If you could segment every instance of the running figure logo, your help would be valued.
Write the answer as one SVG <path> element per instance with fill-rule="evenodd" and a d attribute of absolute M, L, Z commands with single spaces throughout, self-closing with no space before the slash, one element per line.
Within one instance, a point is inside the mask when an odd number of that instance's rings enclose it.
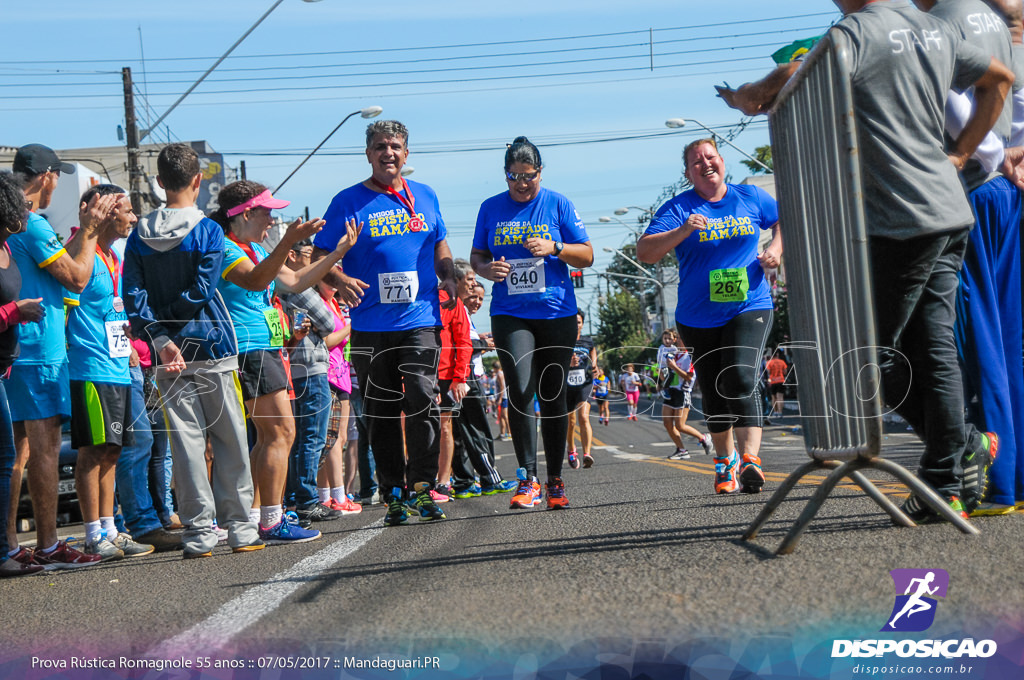
<path fill-rule="evenodd" d="M 933 623 L 936 611 L 937 601 L 935 597 L 946 597 L 950 575 L 945 570 L 939 569 L 897 569 L 890 572 L 894 582 L 896 593 L 895 602 L 888 621 L 881 631 L 919 632 L 928 629 Z"/>

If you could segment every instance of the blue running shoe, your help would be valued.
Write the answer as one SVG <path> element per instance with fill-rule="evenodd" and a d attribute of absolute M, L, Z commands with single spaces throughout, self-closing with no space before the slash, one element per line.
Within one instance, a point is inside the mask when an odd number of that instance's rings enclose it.
<path fill-rule="evenodd" d="M 405 503 L 402 499 L 403 494 L 401 489 L 395 486 L 388 500 L 388 509 L 383 521 L 385 526 L 397 526 L 406 524 L 408 521 L 408 511 Z"/>
<path fill-rule="evenodd" d="M 416 493 L 415 499 L 415 503 L 418 510 L 420 521 L 430 521 L 446 519 L 446 516 L 431 496 L 431 484 L 427 482 L 418 482 L 413 486 Z"/>
<path fill-rule="evenodd" d="M 306 529 L 283 519 L 279 523 L 270 528 L 259 527 L 259 537 L 264 543 L 269 545 L 288 544 L 308 542 L 321 538 L 321 534 L 318 530 Z"/>
<path fill-rule="evenodd" d="M 481 490 L 482 495 L 493 495 L 510 492 L 516 489 L 516 483 L 510 480 L 502 480 L 496 484 L 483 486 Z"/>
<path fill-rule="evenodd" d="M 474 497 L 478 497 L 482 495 L 482 488 L 479 484 L 475 483 L 469 487 L 455 493 L 454 496 L 457 499 L 466 499 Z"/>

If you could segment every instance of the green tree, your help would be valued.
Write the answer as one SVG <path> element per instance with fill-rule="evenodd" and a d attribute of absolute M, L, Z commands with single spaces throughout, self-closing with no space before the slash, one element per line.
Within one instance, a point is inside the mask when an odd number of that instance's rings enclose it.
<path fill-rule="evenodd" d="M 598 344 L 602 349 L 599 362 L 608 369 L 619 371 L 622 365 L 639 360 L 650 341 L 645 329 L 643 308 L 637 296 L 621 290 L 609 295 L 599 312 Z"/>
<path fill-rule="evenodd" d="M 772 153 L 771 145 L 763 145 L 755 148 L 753 156 L 770 168 L 773 168 Z M 767 174 L 768 172 L 760 165 L 750 160 L 744 159 L 740 161 L 750 170 L 751 174 Z"/>

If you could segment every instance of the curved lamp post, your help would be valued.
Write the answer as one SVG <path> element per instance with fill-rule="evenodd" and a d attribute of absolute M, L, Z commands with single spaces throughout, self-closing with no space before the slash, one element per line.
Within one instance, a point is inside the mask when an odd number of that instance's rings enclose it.
<path fill-rule="evenodd" d="M 274 189 L 274 193 L 280 190 L 301 168 L 337 131 L 348 119 L 355 115 L 359 114 L 362 118 L 367 119 L 378 116 L 383 111 L 382 107 L 374 105 L 350 113 L 309 153 L 291 173 Z"/>

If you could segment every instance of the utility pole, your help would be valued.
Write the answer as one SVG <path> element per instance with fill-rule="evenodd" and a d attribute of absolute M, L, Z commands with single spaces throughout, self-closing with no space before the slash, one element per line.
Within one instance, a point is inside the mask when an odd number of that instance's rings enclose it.
<path fill-rule="evenodd" d="M 142 171 L 139 165 L 139 141 L 135 115 L 131 69 L 125 66 L 122 70 L 124 97 L 126 132 L 127 162 L 129 193 L 134 212 L 138 215 L 142 214 L 141 197 L 142 199 L 141 184 Z"/>

